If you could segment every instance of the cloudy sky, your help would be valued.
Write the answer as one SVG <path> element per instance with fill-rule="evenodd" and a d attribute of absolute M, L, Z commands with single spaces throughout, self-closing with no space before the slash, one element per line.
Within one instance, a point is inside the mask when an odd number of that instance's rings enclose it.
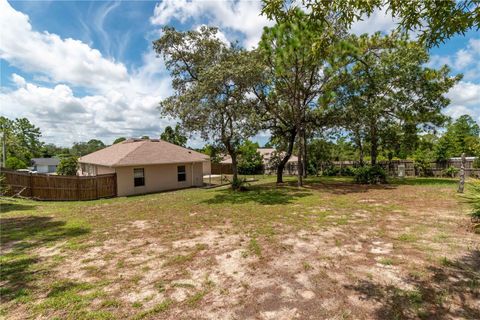
<path fill-rule="evenodd" d="M 159 37 L 161 26 L 172 25 L 182 30 L 192 29 L 204 24 L 218 26 L 225 38 L 230 41 L 238 40 L 246 48 L 255 47 L 261 35 L 263 27 L 273 24 L 260 14 L 261 5 L 258 1 L 177 0 L 130 2 L 47 1 L 37 2 L 0 0 L 0 53 L 1 69 L 0 114 L 11 118 L 26 117 L 42 130 L 44 141 L 66 146 L 75 142 L 98 138 L 110 144 L 118 136 L 139 137 L 145 134 L 156 138 L 166 125 L 174 124 L 173 120 L 160 118 L 157 106 L 159 101 L 171 94 L 170 79 L 161 59 L 156 57 L 152 49 L 151 42 Z M 450 65 L 454 73 L 464 73 L 464 79 L 447 94 L 452 100 L 451 106 L 444 112 L 454 117 L 469 113 L 480 123 L 480 32 L 471 31 L 464 36 L 458 36 L 431 51 L 432 57 L 431 66 Z M 351 31 L 357 34 L 391 30 L 395 24 L 392 18 L 379 11 L 366 21 L 355 24 Z M 203 142 L 192 138 L 189 145 L 199 147 Z M 258 136 L 258 140 L 263 143 L 267 137 Z"/>

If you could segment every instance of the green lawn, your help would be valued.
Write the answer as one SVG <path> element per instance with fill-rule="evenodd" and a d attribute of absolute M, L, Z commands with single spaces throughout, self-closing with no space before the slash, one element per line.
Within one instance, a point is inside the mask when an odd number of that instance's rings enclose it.
<path fill-rule="evenodd" d="M 456 181 L 449 179 L 416 179 L 396 180 L 385 186 L 363 186 L 352 184 L 349 178 L 310 178 L 303 189 L 295 187 L 295 178 L 287 178 L 284 186 L 276 186 L 274 177 L 258 176 L 259 180 L 250 184 L 247 191 L 234 193 L 225 187 L 209 189 L 191 189 L 140 196 L 81 202 L 40 202 L 16 199 L 1 199 L 1 315 L 7 319 L 48 318 L 69 319 L 186 319 L 211 318 L 220 319 L 334 318 L 343 319 L 480 318 L 478 300 L 480 296 L 480 237 L 469 230 L 468 208 L 455 193 Z"/>

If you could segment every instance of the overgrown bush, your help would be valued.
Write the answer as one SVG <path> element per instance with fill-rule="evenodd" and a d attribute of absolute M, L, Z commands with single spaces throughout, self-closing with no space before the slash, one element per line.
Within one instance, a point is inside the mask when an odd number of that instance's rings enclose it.
<path fill-rule="evenodd" d="M 325 176 L 354 176 L 355 174 L 355 169 L 351 167 L 340 167 L 342 168 L 334 167 L 330 167 L 323 170 L 322 175 Z"/>
<path fill-rule="evenodd" d="M 472 209 L 471 213 L 472 220 L 475 224 L 474 229 L 476 233 L 480 233 L 480 180 L 476 180 L 475 182 L 469 183 L 466 187 L 467 192 L 464 197 L 467 203 L 471 205 Z"/>
<path fill-rule="evenodd" d="M 422 159 L 418 158 L 420 159 L 415 159 L 414 165 L 416 173 L 417 176 L 424 177 L 433 176 L 433 172 L 431 168 L 430 161 L 425 159 Z"/>
<path fill-rule="evenodd" d="M 377 184 L 386 183 L 386 174 L 385 170 L 381 167 L 377 165 L 373 166 L 365 166 L 354 169 L 355 176 L 354 174 L 354 179 L 356 183 L 365 184 Z"/>
<path fill-rule="evenodd" d="M 454 178 L 460 170 L 460 169 L 457 168 L 452 166 L 449 166 L 449 167 L 443 170 L 443 175 L 448 176 L 452 178 Z"/>
<path fill-rule="evenodd" d="M 473 168 L 480 168 L 480 156 L 477 156 L 473 162 Z"/>
<path fill-rule="evenodd" d="M 245 191 L 247 186 L 249 185 L 246 179 L 244 178 L 236 178 L 238 179 L 233 179 L 231 183 L 232 185 L 232 189 L 234 190 L 241 191 Z"/>
<path fill-rule="evenodd" d="M 27 168 L 27 164 L 23 161 L 20 159 L 16 157 L 8 157 L 5 163 L 5 166 L 10 169 L 16 170 L 20 169 L 24 169 Z"/>
<path fill-rule="evenodd" d="M 76 157 L 72 156 L 67 156 L 69 157 L 62 157 L 60 161 L 58 166 L 57 167 L 57 175 L 75 176 L 77 172 L 78 166 L 78 161 Z"/>

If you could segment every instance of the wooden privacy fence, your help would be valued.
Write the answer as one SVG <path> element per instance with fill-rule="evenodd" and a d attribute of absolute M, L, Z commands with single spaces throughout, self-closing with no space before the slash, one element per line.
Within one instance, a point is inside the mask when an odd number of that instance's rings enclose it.
<path fill-rule="evenodd" d="M 7 195 L 13 195 L 18 194 L 22 196 L 40 200 L 91 200 L 116 196 L 116 173 L 93 176 L 64 176 L 40 174 L 33 174 L 2 169 L 1 173 L 5 178 L 5 183 L 7 186 Z"/>

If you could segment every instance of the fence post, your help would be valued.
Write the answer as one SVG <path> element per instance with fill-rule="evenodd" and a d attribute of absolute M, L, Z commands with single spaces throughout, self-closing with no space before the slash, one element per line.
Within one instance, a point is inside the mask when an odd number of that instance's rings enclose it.
<path fill-rule="evenodd" d="M 98 176 L 96 176 L 95 179 L 95 199 L 98 199 Z"/>
<path fill-rule="evenodd" d="M 80 200 L 80 194 L 79 190 L 80 192 L 79 183 L 79 177 L 77 176 L 75 176 L 76 180 L 75 178 L 76 186 L 76 190 L 77 200 Z"/>
<path fill-rule="evenodd" d="M 457 192 L 459 193 L 463 193 L 464 192 L 465 176 L 465 164 L 466 162 L 465 153 L 462 153 L 461 158 L 460 178 L 459 184 Z"/>
<path fill-rule="evenodd" d="M 29 178 L 30 182 L 29 180 L 30 184 L 30 195 L 33 199 L 34 193 L 34 189 L 33 189 L 34 187 L 32 173 L 29 173 L 30 179 Z"/>

